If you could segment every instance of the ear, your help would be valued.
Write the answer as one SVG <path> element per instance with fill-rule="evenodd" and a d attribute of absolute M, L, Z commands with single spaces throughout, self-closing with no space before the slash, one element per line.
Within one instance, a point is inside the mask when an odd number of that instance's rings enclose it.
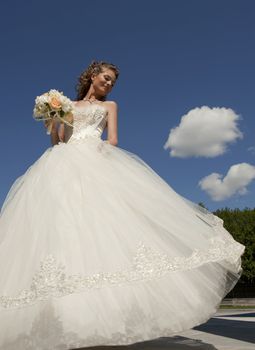
<path fill-rule="evenodd" d="M 91 76 L 91 81 L 93 81 L 95 79 L 96 75 L 94 72 Z"/>

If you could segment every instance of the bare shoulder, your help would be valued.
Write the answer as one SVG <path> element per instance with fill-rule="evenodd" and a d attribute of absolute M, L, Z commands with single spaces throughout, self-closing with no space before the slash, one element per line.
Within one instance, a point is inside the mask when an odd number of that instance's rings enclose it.
<path fill-rule="evenodd" d="M 104 103 L 105 107 L 109 110 L 107 111 L 113 112 L 115 111 L 116 112 L 118 108 L 118 106 L 116 102 L 114 101 L 105 101 Z"/>

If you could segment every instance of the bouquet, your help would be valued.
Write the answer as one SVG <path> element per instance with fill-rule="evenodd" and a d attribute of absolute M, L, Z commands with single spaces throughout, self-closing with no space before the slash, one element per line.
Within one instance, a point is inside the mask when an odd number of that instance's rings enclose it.
<path fill-rule="evenodd" d="M 58 92 L 60 91 L 52 89 L 45 93 L 40 96 L 37 96 L 35 100 L 35 104 L 33 112 L 33 116 L 35 120 L 40 121 L 44 121 L 47 128 L 47 134 L 50 134 L 53 126 L 53 122 L 57 120 L 61 123 L 64 123 L 72 127 L 73 117 L 73 104 L 70 99 L 63 95 L 63 92 Z"/>

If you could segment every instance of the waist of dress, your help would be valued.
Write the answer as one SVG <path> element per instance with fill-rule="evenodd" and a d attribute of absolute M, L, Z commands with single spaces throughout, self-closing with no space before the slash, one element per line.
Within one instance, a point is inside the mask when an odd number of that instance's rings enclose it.
<path fill-rule="evenodd" d="M 94 134 L 90 134 L 80 135 L 74 136 L 73 134 L 67 142 L 69 144 L 78 144 L 82 143 L 87 140 L 90 139 L 96 139 L 100 140 L 101 139 L 101 135 L 96 133 Z"/>

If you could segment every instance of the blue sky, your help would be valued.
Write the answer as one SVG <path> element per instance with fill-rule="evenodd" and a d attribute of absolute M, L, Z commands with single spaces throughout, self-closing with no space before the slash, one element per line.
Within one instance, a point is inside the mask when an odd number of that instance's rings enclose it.
<path fill-rule="evenodd" d="M 254 169 L 255 153 L 254 83 L 255 79 L 255 25 L 254 20 L 255 2 L 251 0 L 162 0 L 154 1 L 136 0 L 122 1 L 116 0 L 92 2 L 87 0 L 65 1 L 23 1 L 4 2 L 1 6 L 0 22 L 1 64 L 1 112 L 0 165 L 0 204 L 2 204 L 11 184 L 51 145 L 42 125 L 31 118 L 35 97 L 52 88 L 58 89 L 71 98 L 75 99 L 75 86 L 79 75 L 93 59 L 110 61 L 119 66 L 121 74 L 109 98 L 116 101 L 119 106 L 119 146 L 138 155 L 181 195 L 197 203 L 202 202 L 211 210 L 224 207 L 237 208 L 254 207 L 255 189 Z M 171 131 L 170 148 L 164 148 Z M 218 148 L 214 155 L 208 156 L 210 150 Z M 174 156 L 173 148 L 178 155 L 182 149 L 182 156 Z M 174 140 L 173 133 L 174 127 L 178 132 Z M 193 154 L 186 154 L 194 146 Z M 181 121 L 182 116 L 187 121 L 185 125 Z"/>

